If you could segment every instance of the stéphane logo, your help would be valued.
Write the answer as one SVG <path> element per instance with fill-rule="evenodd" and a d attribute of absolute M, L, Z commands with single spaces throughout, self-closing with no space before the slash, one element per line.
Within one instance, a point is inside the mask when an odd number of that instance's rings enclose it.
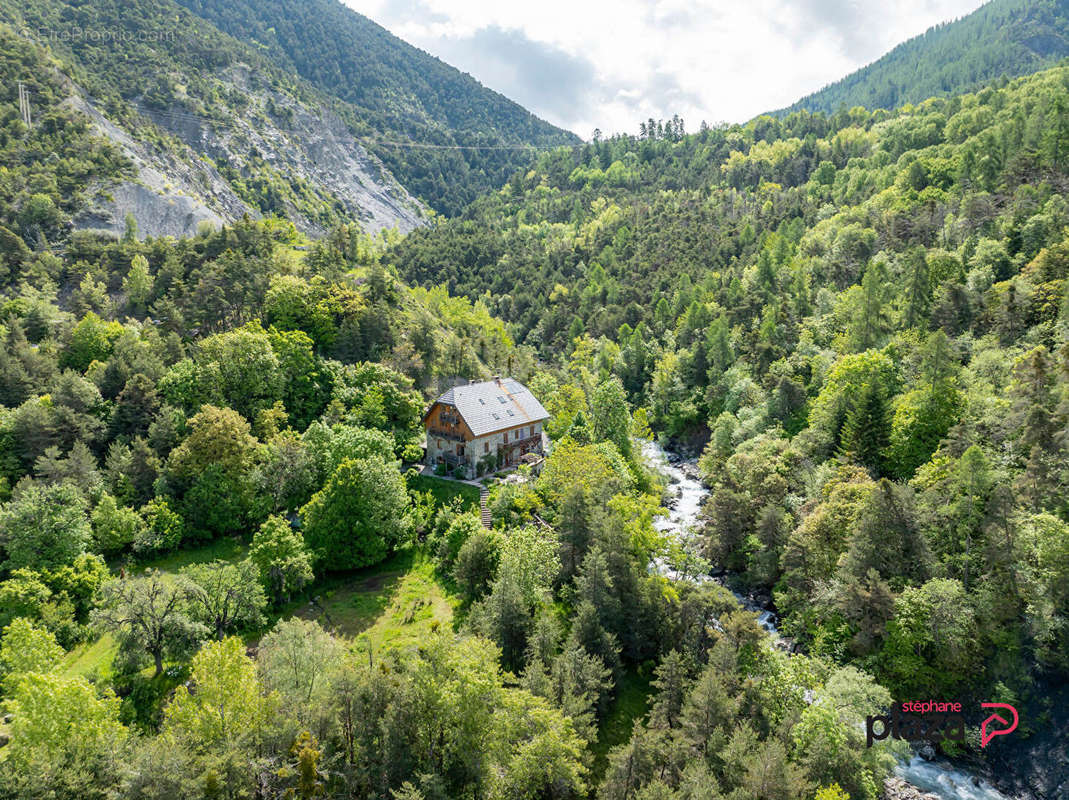
<path fill-rule="evenodd" d="M 866 732 L 867 746 L 871 747 L 874 741 L 881 741 L 891 736 L 894 740 L 927 741 L 934 744 L 944 741 L 964 742 L 968 725 L 961 702 L 930 701 L 908 701 L 894 704 L 886 715 L 866 716 Z M 993 737 L 1012 733 L 1018 726 L 1018 711 L 1010 704 L 985 702 L 980 704 L 982 709 L 1001 709 L 990 714 L 980 724 L 980 746 L 984 749 Z"/>

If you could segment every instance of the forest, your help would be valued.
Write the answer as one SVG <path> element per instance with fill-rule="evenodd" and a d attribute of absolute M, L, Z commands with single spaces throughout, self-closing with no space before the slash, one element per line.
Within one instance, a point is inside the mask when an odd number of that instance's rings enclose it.
<path fill-rule="evenodd" d="M 644 121 L 638 133 L 547 151 L 459 213 L 406 235 L 368 236 L 351 223 L 311 241 L 284 218 L 247 219 L 182 240 L 73 231 L 67 222 L 80 194 L 125 174 L 130 165 L 62 104 L 28 131 L 9 103 L 0 129 L 0 798 L 265 798 L 711 800 L 879 800 L 905 743 L 866 747 L 864 720 L 903 698 L 1009 702 L 1021 710 L 1023 738 L 1065 722 L 1057 691 L 1069 674 L 1069 228 L 1069 68 L 1060 68 L 892 110 L 799 111 L 686 133 L 682 119 Z M 479 487 L 418 474 L 423 409 L 456 381 L 515 375 L 546 405 L 551 448 L 541 469 L 486 480 L 489 527 L 481 522 Z M 674 490 L 643 454 L 652 438 L 695 457 L 709 497 L 693 536 L 675 541 L 657 524 Z M 730 590 L 769 598 L 785 638 L 773 639 Z M 0 49 L 8 63 L 42 64 L 42 50 L 13 40 Z M 975 736 L 942 754 L 982 760 Z M 33 87 L 63 95 L 60 79 Z"/>
<path fill-rule="evenodd" d="M 785 631 L 809 653 L 866 671 L 896 696 L 985 696 L 1049 709 L 1058 705 L 1048 694 L 1067 674 L 1068 531 L 1065 504 L 1069 358 L 1065 204 L 1069 70 L 1058 68 L 968 94 L 888 111 L 799 112 L 682 135 L 679 120 L 644 122 L 638 137 L 616 136 L 575 151 L 556 151 L 454 220 L 411 234 L 386 254 L 404 278 L 485 299 L 521 343 L 620 385 L 653 432 L 701 452 L 701 473 L 712 491 L 699 556 L 741 585 L 772 597 Z"/>
<path fill-rule="evenodd" d="M 1001 77 L 1013 78 L 1054 66 L 1069 55 L 1069 39 L 1065 36 L 1069 8 L 1060 0 L 990 0 L 971 13 L 959 19 L 934 26 L 919 36 L 904 42 L 876 61 L 800 100 L 787 109 L 834 112 L 841 108 L 863 107 L 893 109 L 907 103 L 918 103 L 937 95 L 951 95 L 976 90 Z"/>

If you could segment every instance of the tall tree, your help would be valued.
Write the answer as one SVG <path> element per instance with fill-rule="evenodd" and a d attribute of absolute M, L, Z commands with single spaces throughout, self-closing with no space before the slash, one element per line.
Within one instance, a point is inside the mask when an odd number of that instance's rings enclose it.
<path fill-rule="evenodd" d="M 247 560 L 235 564 L 218 560 L 209 563 L 193 564 L 183 569 L 181 573 L 191 616 L 213 631 L 217 639 L 222 640 L 226 634 L 238 625 L 255 626 L 263 623 L 263 611 L 267 603 L 256 565 Z"/>
<path fill-rule="evenodd" d="M 85 550 L 90 541 L 92 533 L 86 510 L 86 500 L 80 491 L 71 484 L 44 485 L 34 482 L 19 491 L 17 495 L 0 509 L 0 544 L 8 557 L 4 565 L 8 571 L 25 567 L 37 569 L 54 569 L 70 563 Z"/>
<path fill-rule="evenodd" d="M 406 535 L 406 510 L 409 501 L 404 482 L 396 464 L 374 457 L 363 459 L 347 459 L 340 464 L 323 487 L 301 511 L 306 541 L 325 570 L 340 570 L 357 568 L 380 562 Z"/>
<path fill-rule="evenodd" d="M 590 407 L 594 441 L 609 441 L 616 445 L 617 449 L 626 457 L 631 454 L 630 423 L 630 415 L 625 391 L 618 378 L 613 378 L 599 384 L 591 397 Z"/>
<path fill-rule="evenodd" d="M 850 534 L 849 548 L 840 568 L 844 575 L 859 580 L 865 577 L 870 569 L 874 570 L 894 588 L 900 588 L 907 581 L 923 580 L 931 571 L 931 555 L 920 529 L 912 489 L 882 479 L 863 502 Z"/>
<path fill-rule="evenodd" d="M 262 524 L 254 535 L 249 552 L 249 559 L 258 569 L 261 582 L 276 604 L 282 603 L 313 580 L 313 559 L 305 544 L 302 534 L 293 528 L 287 520 L 278 516 L 271 516 Z"/>
<path fill-rule="evenodd" d="M 101 588 L 100 600 L 92 614 L 93 623 L 100 629 L 116 636 L 124 656 L 136 666 L 146 654 L 153 660 L 156 677 L 162 673 L 165 659 L 170 658 L 178 659 L 186 657 L 209 635 L 209 629 L 188 614 L 185 603 L 185 589 L 156 571 L 151 571 L 143 577 L 123 577 L 112 581 Z"/>
<path fill-rule="evenodd" d="M 863 385 L 859 394 L 846 417 L 841 434 L 840 449 L 847 458 L 870 469 L 877 477 L 885 472 L 885 451 L 889 443 L 891 427 L 886 398 L 882 386 L 874 381 Z"/>

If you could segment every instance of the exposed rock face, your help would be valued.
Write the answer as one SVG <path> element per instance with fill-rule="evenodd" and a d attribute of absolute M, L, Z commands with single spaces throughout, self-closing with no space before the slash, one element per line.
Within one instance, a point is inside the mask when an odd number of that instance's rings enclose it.
<path fill-rule="evenodd" d="M 890 777 L 885 780 L 883 797 L 887 800 L 941 800 L 938 796 L 934 794 L 923 792 L 914 786 L 899 778 L 895 777 Z"/>
<path fill-rule="evenodd" d="M 1022 727 L 1026 724 L 1031 728 L 1031 735 L 1005 736 L 988 747 L 982 757 L 975 762 L 975 769 L 1007 795 L 1018 800 L 1065 800 L 1069 795 L 1069 685 L 1044 681 L 1037 685 L 1037 700 L 1020 707 Z"/>
<path fill-rule="evenodd" d="M 151 187 L 145 184 L 123 182 L 99 194 L 88 208 L 73 219 L 76 229 L 99 230 L 119 235 L 125 231 L 127 214 L 132 215 L 137 222 L 139 232 L 143 235 L 181 237 L 194 235 L 202 224 L 206 224 L 217 230 L 225 219 L 205 204 L 201 198 L 171 194 Z M 143 171 L 142 178 L 148 177 Z"/>
<path fill-rule="evenodd" d="M 356 221 L 369 233 L 396 227 L 405 233 L 424 223 L 428 211 L 400 185 L 379 161 L 354 139 L 344 122 L 328 109 L 299 103 L 287 96 L 267 89 L 250 90 L 244 70 L 235 68 L 226 74 L 225 81 L 246 95 L 246 112 L 217 122 L 179 109 L 140 110 L 163 131 L 173 136 L 167 147 L 142 141 L 109 119 L 72 83 L 69 104 L 88 116 L 98 131 L 121 149 L 137 169 L 137 180 L 100 187 L 86 209 L 74 217 L 74 228 L 123 233 L 128 213 L 136 219 L 139 236 L 193 236 L 204 223 L 215 228 L 244 216 L 259 218 L 262 212 L 228 180 L 216 164 L 228 164 L 238 171 L 254 161 L 259 171 L 294 189 L 294 193 L 310 199 L 304 208 L 287 203 L 283 213 L 303 232 L 316 237 L 328 229 L 331 221 L 309 212 L 309 205 L 329 209 L 336 219 Z"/>
<path fill-rule="evenodd" d="M 178 137 L 196 153 L 206 155 L 218 163 L 244 164 L 251 157 L 260 158 L 282 177 L 303 182 L 321 198 L 333 204 L 340 204 L 348 216 L 357 221 L 370 233 L 395 226 L 404 233 L 424 223 L 426 209 L 399 184 L 380 161 L 355 140 L 343 121 L 327 108 L 302 104 L 279 92 L 253 88 L 245 68 L 232 68 L 223 76 L 224 80 L 242 92 L 248 100 L 247 112 L 221 126 L 187 113 L 143 111 L 161 127 Z M 286 209 L 299 229 L 311 234 L 323 233 L 322 223 L 303 216 L 298 209 Z"/>
<path fill-rule="evenodd" d="M 125 182 L 100 188 L 85 210 L 73 219 L 75 228 L 97 230 L 120 234 L 125 230 L 127 214 L 133 214 L 141 236 L 193 236 L 201 224 L 206 223 L 216 228 L 245 214 L 255 218 L 261 214 L 243 202 L 212 165 L 189 154 L 187 161 L 170 152 L 157 150 L 137 140 L 126 131 L 106 118 L 77 88 L 72 86 L 71 105 L 89 118 L 100 134 L 117 146 L 133 163 L 138 174 L 137 182 Z"/>

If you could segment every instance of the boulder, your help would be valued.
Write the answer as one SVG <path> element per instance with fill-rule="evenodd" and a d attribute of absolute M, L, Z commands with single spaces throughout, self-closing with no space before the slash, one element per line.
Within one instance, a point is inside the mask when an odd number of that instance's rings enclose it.
<path fill-rule="evenodd" d="M 884 800 L 941 800 L 936 794 L 923 792 L 911 784 L 900 778 L 894 777 L 885 778 L 883 796 Z"/>

